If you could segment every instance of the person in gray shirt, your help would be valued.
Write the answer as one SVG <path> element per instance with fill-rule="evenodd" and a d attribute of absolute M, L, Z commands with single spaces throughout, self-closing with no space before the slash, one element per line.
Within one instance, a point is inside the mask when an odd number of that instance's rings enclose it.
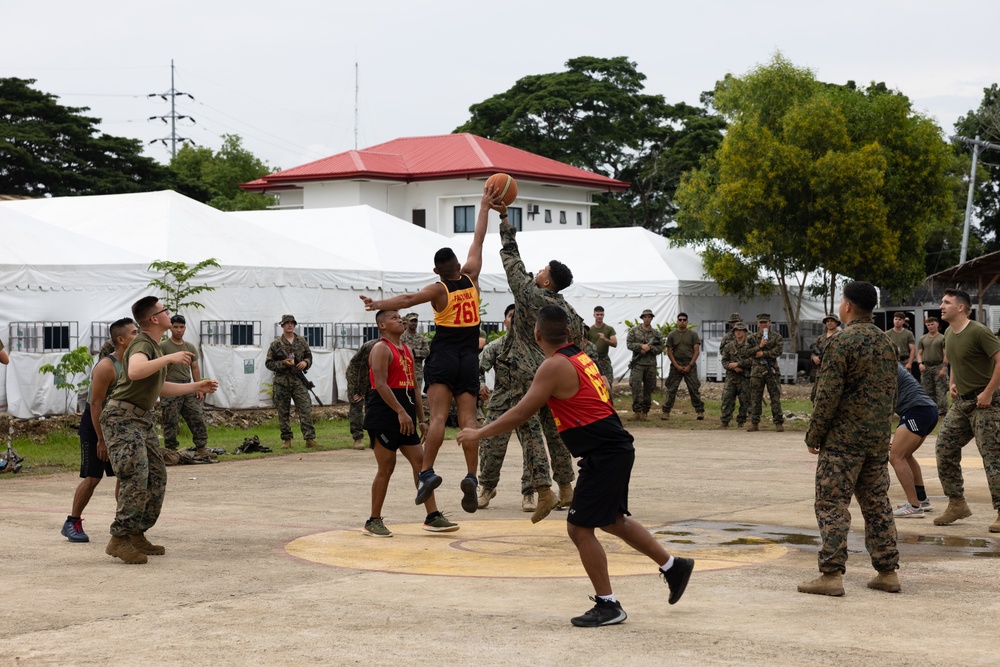
<path fill-rule="evenodd" d="M 900 421 L 891 441 L 889 459 L 908 500 L 893 511 L 894 518 L 923 518 L 925 513 L 932 509 L 926 495 L 920 466 L 913 455 L 937 425 L 939 414 L 937 406 L 911 374 L 901 363 L 897 365 L 898 390 L 895 411 L 900 417 Z"/>

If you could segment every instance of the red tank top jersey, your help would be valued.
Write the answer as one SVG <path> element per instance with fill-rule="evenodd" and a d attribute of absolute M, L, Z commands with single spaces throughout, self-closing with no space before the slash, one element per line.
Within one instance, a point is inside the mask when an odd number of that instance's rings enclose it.
<path fill-rule="evenodd" d="M 404 345 L 401 349 L 387 339 L 383 338 L 378 341 L 384 342 L 393 354 L 387 370 L 387 386 L 391 389 L 411 389 L 415 386 L 414 377 L 414 361 L 409 347 Z M 369 389 L 375 389 L 375 380 L 373 371 L 369 363 Z"/>
<path fill-rule="evenodd" d="M 547 403 L 553 414 L 559 432 L 588 425 L 613 415 L 617 415 L 611 402 L 609 394 L 598 368 L 591 358 L 574 345 L 568 344 L 554 353 L 564 355 L 574 367 L 579 378 L 579 389 L 575 395 L 568 399 L 548 398 Z"/>

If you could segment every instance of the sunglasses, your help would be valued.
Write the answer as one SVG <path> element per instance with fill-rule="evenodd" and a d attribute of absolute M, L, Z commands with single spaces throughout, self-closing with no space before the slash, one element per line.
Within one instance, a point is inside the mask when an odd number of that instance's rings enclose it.
<path fill-rule="evenodd" d="M 169 308 L 165 307 L 163 309 L 152 314 L 150 317 L 154 317 L 159 315 L 160 314 L 168 312 Z"/>

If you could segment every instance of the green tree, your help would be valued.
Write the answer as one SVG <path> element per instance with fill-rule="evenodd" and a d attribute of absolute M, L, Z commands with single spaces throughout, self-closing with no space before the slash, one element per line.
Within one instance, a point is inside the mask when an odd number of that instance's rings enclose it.
<path fill-rule="evenodd" d="M 729 76 L 717 85 L 713 101 L 730 122 L 727 135 L 714 158 L 685 177 L 678 191 L 680 238 L 706 246 L 703 257 L 707 272 L 718 281 L 721 291 L 746 299 L 778 289 L 795 344 L 802 299 L 808 288 L 831 299 L 838 280 L 847 277 L 871 282 L 897 294 L 907 292 L 925 276 L 925 242 L 931 232 L 956 225 L 951 169 L 954 164 L 935 124 L 913 111 L 907 98 L 876 83 L 861 91 L 852 84 L 836 86 L 819 83 L 808 69 L 798 68 L 780 55 L 741 78 Z M 809 273 L 821 272 L 821 283 L 807 286 Z"/>
<path fill-rule="evenodd" d="M 166 167 L 143 155 L 141 141 L 98 133 L 98 119 L 84 115 L 89 109 L 85 107 L 69 107 L 59 104 L 56 97 L 33 88 L 34 79 L 0 78 L 0 185 L 4 193 L 37 197 L 128 193 L 168 189 L 173 185 L 172 175 Z"/>
<path fill-rule="evenodd" d="M 70 411 L 71 401 L 81 390 L 90 386 L 89 370 L 95 362 L 89 351 L 84 345 L 63 355 L 57 365 L 45 364 L 38 369 L 40 374 L 52 374 L 57 389 L 66 390 L 67 394 L 66 412 Z M 81 375 L 84 376 L 77 382 L 73 381 Z"/>
<path fill-rule="evenodd" d="M 240 185 L 276 171 L 242 146 L 242 139 L 236 135 L 223 135 L 223 145 L 217 152 L 205 147 L 186 145 L 182 146 L 170 163 L 171 169 L 175 172 L 180 190 L 188 196 L 223 211 L 262 210 L 274 204 L 274 197 L 243 191 Z"/>
<path fill-rule="evenodd" d="M 974 196 L 975 214 L 979 222 L 979 232 L 985 242 L 984 251 L 989 252 L 1000 250 L 1000 154 L 994 151 L 989 151 L 981 154 L 976 177 L 976 188 Z M 955 128 L 957 133 L 970 139 L 979 136 L 981 140 L 1000 144 L 1000 87 L 995 83 L 984 89 L 984 96 L 979 108 L 959 118 Z M 963 156 L 970 155 L 969 147 L 961 143 L 955 150 Z M 967 179 L 970 167 L 967 160 L 965 166 L 965 178 Z M 969 258 L 975 256 L 970 247 Z M 966 191 L 969 186 L 966 179 Z"/>
<path fill-rule="evenodd" d="M 162 277 L 151 280 L 147 286 L 156 287 L 163 291 L 161 298 L 165 306 L 173 313 L 179 313 L 183 307 L 202 308 L 206 306 L 196 301 L 187 301 L 188 297 L 207 291 L 213 291 L 215 287 L 204 285 L 192 285 L 191 281 L 207 267 L 220 267 L 216 259 L 209 258 L 190 267 L 184 262 L 156 260 L 149 265 L 148 270 L 162 272 Z"/>
<path fill-rule="evenodd" d="M 604 175 L 632 183 L 627 192 L 599 196 L 593 219 L 594 227 L 642 226 L 660 233 L 667 228 L 674 214 L 673 195 L 683 172 L 697 165 L 702 156 L 713 151 L 721 140 L 724 121 L 703 109 L 684 104 L 668 105 L 662 95 L 644 94 L 645 76 L 625 57 L 604 58 L 580 57 L 567 61 L 566 71 L 523 77 L 510 89 L 470 107 L 471 118 L 455 132 L 468 132 Z"/>

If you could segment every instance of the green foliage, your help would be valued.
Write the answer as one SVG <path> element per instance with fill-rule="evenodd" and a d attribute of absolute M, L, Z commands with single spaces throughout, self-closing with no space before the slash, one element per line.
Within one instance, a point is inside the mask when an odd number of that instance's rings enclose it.
<path fill-rule="evenodd" d="M 33 197 L 114 194 L 170 189 L 174 184 L 171 172 L 151 158 L 142 155 L 142 143 L 136 140 L 97 133 L 98 119 L 83 115 L 89 108 L 62 106 L 53 95 L 34 89 L 32 79 L 0 78 L 0 176 L 4 194 L 24 195 Z"/>
<path fill-rule="evenodd" d="M 974 198 L 975 217 L 979 220 L 979 233 L 985 244 L 983 251 L 989 252 L 1000 250 L 1000 153 L 991 150 L 981 154 L 977 171 Z M 983 99 L 978 108 L 959 118 L 955 127 L 957 134 L 971 139 L 979 136 L 981 140 L 1000 144 L 1000 86 L 995 83 L 984 89 Z M 963 157 L 965 185 L 963 189 L 961 203 L 964 210 L 970 168 L 971 152 L 968 146 L 961 144 L 955 146 L 956 154 Z M 969 258 L 975 257 L 977 253 L 972 252 L 971 238 Z"/>
<path fill-rule="evenodd" d="M 178 313 L 183 307 L 204 308 L 204 304 L 194 301 L 187 301 L 188 297 L 207 291 L 212 291 L 216 288 L 205 285 L 190 285 L 191 281 L 202 271 L 208 267 L 220 267 L 216 259 L 208 258 L 191 267 L 184 262 L 178 262 L 158 260 L 151 263 L 147 269 L 151 271 L 162 271 L 162 278 L 155 278 L 148 283 L 149 286 L 159 288 L 163 293 L 162 300 L 165 306 L 173 313 Z"/>
<path fill-rule="evenodd" d="M 38 369 L 40 374 L 52 374 L 56 388 L 67 391 L 67 401 L 66 408 L 68 413 L 72 399 L 78 392 L 90 386 L 89 370 L 93 366 L 94 360 L 86 346 L 81 346 L 63 355 L 57 365 L 45 364 Z M 73 381 L 79 374 L 84 376 L 78 383 Z"/>
<path fill-rule="evenodd" d="M 510 89 L 470 107 L 471 118 L 455 132 L 469 132 L 632 184 L 625 193 L 600 195 L 592 217 L 594 227 L 642 226 L 660 233 L 668 227 L 674 217 L 673 194 L 683 172 L 697 165 L 701 157 L 712 152 L 722 139 L 723 120 L 703 109 L 685 104 L 668 105 L 662 96 L 643 93 L 645 77 L 626 57 L 600 58 L 583 56 L 567 61 L 566 71 L 523 77 Z"/>
<path fill-rule="evenodd" d="M 243 191 L 239 185 L 277 171 L 256 157 L 242 146 L 242 139 L 236 135 L 223 135 L 223 146 L 217 153 L 206 147 L 183 145 L 169 165 L 177 176 L 179 188 L 184 194 L 218 209 L 226 211 L 260 210 L 274 204 L 274 197 Z"/>

